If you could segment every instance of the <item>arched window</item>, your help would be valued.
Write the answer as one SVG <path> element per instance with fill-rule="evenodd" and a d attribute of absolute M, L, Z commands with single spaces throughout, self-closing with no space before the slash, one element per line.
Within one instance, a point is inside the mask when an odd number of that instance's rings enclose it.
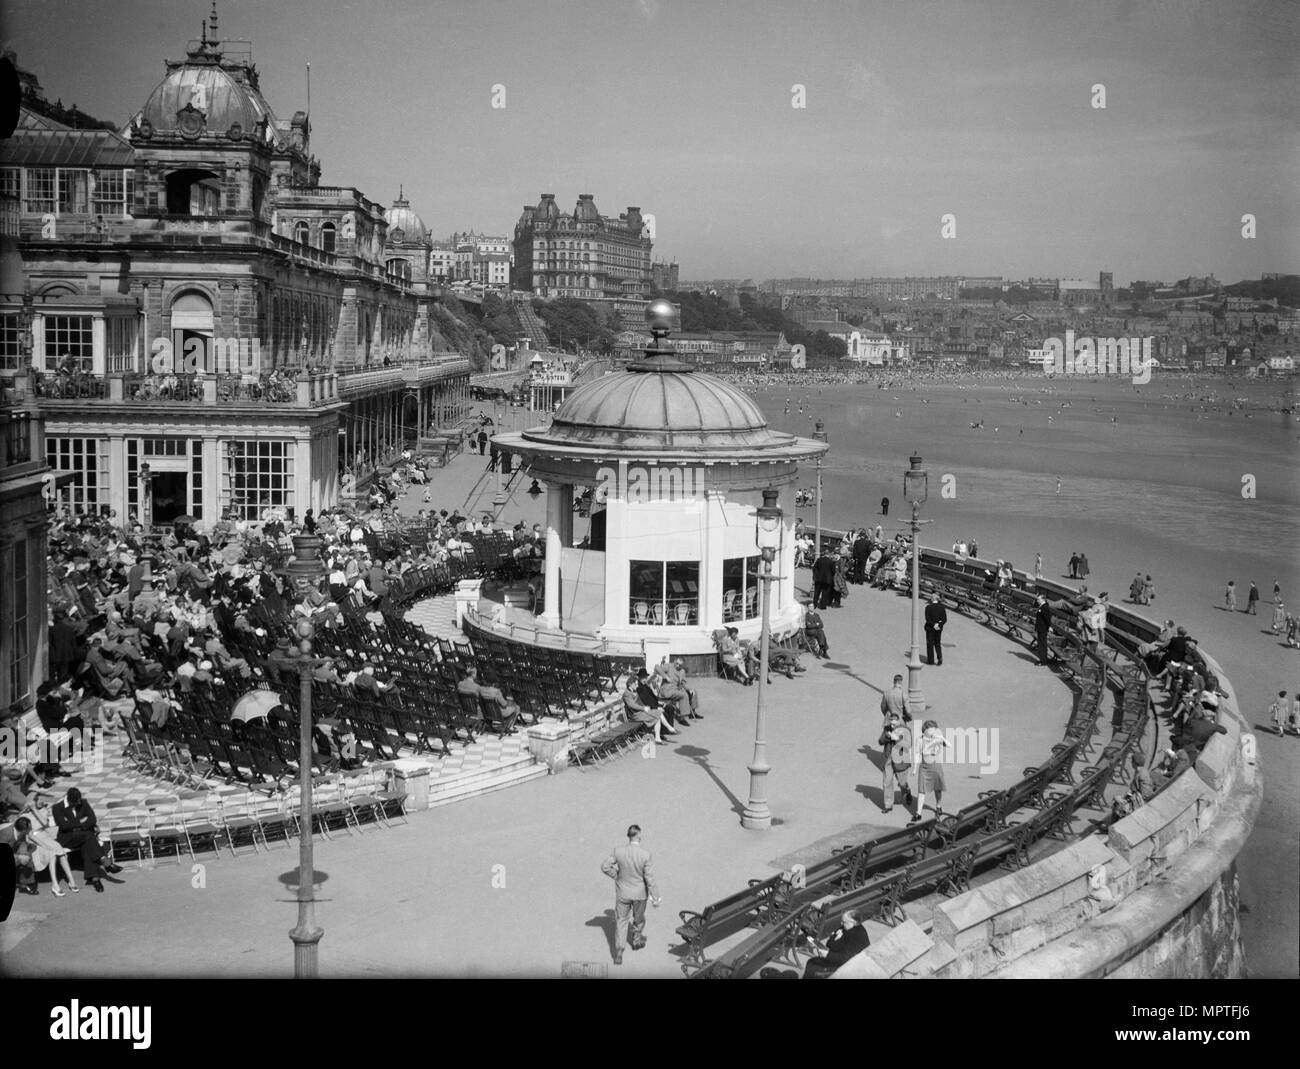
<path fill-rule="evenodd" d="M 336 229 L 335 224 L 326 222 L 321 226 L 321 248 L 328 253 L 333 253 L 336 248 Z"/>
<path fill-rule="evenodd" d="M 206 216 L 216 215 L 220 209 L 220 186 L 216 173 L 207 170 L 188 168 L 169 173 L 166 178 L 166 193 L 167 213 L 177 215 Z"/>
<path fill-rule="evenodd" d="M 309 238 L 310 236 L 308 222 L 300 220 L 295 224 L 294 231 L 294 240 L 299 243 L 304 244 L 309 244 Z"/>

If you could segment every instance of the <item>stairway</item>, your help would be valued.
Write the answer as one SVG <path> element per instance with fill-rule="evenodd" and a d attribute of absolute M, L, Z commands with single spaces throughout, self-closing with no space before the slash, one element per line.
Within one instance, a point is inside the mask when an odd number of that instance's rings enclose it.
<path fill-rule="evenodd" d="M 516 314 L 521 326 L 521 330 L 531 338 L 531 348 L 538 350 L 544 350 L 548 348 L 549 342 L 543 323 L 532 308 L 530 295 L 522 294 L 513 294 L 512 299 L 514 303 Z"/>

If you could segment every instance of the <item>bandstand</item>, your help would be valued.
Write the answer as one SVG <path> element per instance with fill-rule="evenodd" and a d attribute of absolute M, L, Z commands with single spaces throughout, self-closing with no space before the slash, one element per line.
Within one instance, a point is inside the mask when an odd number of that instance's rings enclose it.
<path fill-rule="evenodd" d="M 675 312 L 669 302 L 657 301 L 646 312 L 654 339 L 641 361 L 580 387 L 559 407 L 550 425 L 493 437 L 500 451 L 519 455 L 529 475 L 546 485 L 547 510 L 544 588 L 530 632 L 538 641 L 575 635 L 595 636 L 610 651 L 645 652 L 649 661 L 669 654 L 690 660 L 714 656 L 713 632 L 735 626 L 741 638 L 758 638 L 762 611 L 755 512 L 763 489 L 777 489 L 785 518 L 772 588 L 771 623 L 774 635 L 798 628 L 803 610 L 794 597 L 794 543 L 789 530 L 793 501 L 783 501 L 800 465 L 826 453 L 827 444 L 772 430 L 756 404 L 740 390 L 677 359 L 667 336 Z"/>

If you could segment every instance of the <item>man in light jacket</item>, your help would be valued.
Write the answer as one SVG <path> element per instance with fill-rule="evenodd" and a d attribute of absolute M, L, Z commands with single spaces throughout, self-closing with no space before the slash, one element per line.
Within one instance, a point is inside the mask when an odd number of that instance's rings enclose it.
<path fill-rule="evenodd" d="M 640 843 L 641 828 L 634 823 L 627 830 L 628 843 L 615 849 L 602 865 L 602 872 L 616 881 L 614 965 L 622 964 L 626 942 L 630 941 L 632 948 L 637 951 L 647 944 L 643 933 L 647 898 L 657 907 L 661 901 L 653 872 L 651 855 Z M 630 940 L 625 940 L 625 928 L 630 923 Z"/>

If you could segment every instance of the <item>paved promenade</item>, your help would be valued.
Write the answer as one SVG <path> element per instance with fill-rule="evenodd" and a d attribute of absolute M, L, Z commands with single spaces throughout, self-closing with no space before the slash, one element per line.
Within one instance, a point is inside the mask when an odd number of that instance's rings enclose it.
<path fill-rule="evenodd" d="M 895 672 L 903 670 L 909 603 L 896 595 L 854 587 L 843 609 L 825 612 L 833 656 L 792 681 L 776 677 L 769 693 L 769 796 L 776 826 L 764 832 L 740 828 L 754 728 L 755 689 L 713 679 L 698 680 L 705 720 L 689 727 L 668 746 L 632 754 L 592 771 L 571 770 L 411 817 L 408 825 L 317 840 L 322 975 L 559 976 L 566 962 L 587 963 L 614 976 L 680 976 L 673 932 L 679 909 L 696 909 L 758 877 L 827 855 L 832 847 L 906 822 L 901 805 L 885 816 L 879 810 L 878 700 Z M 295 921 L 296 846 L 267 853 L 158 864 L 151 871 L 127 867 L 124 885 L 55 900 L 43 884 L 40 898 L 20 898 L 10 921 L 0 929 L 0 963 L 9 975 L 186 976 L 289 976 L 292 958 L 287 932 Z M 1073 699 L 1064 683 L 1006 640 L 953 613 L 946 637 L 945 666 L 923 671 L 925 697 L 942 726 L 998 728 L 997 769 L 951 766 L 945 809 L 955 810 L 985 790 L 1008 786 L 1058 742 Z M 642 824 L 665 902 L 648 920 L 649 946 L 617 967 L 609 963 L 613 884 L 598 869 L 631 822 Z M 468 457 L 461 457 L 433 484 L 440 491 L 474 476 Z"/>

